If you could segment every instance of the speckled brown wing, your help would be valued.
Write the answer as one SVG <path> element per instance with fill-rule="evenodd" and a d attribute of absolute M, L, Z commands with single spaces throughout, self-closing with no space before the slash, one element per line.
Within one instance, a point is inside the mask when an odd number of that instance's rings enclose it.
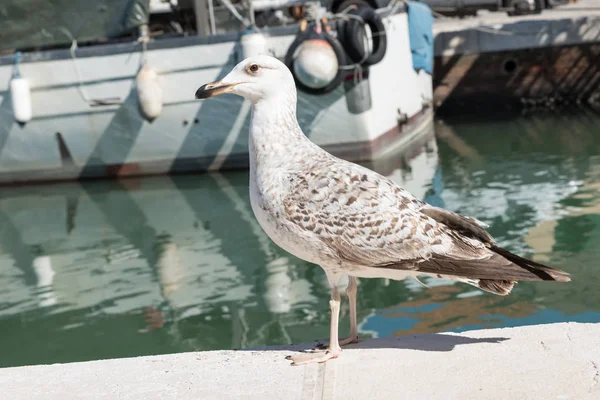
<path fill-rule="evenodd" d="M 422 273 L 451 277 L 477 286 L 482 289 L 496 294 L 505 295 L 510 292 L 516 281 L 527 281 L 550 280 L 566 282 L 570 280 L 569 274 L 565 272 L 533 261 L 519 256 L 497 246 L 490 234 L 484 229 L 486 225 L 471 217 L 467 217 L 425 204 L 419 211 L 434 219 L 446 228 L 444 232 L 452 238 L 452 244 L 444 255 L 433 251 L 430 258 L 424 258 L 399 262 L 389 262 L 371 266 L 377 268 L 418 271 Z"/>
<path fill-rule="evenodd" d="M 565 282 L 571 280 L 568 273 L 521 257 L 497 246 L 480 221 L 432 206 L 417 199 L 387 178 L 360 166 L 335 159 L 315 162 L 308 174 L 293 174 L 290 179 L 291 189 L 283 201 L 285 218 L 313 239 L 322 242 L 332 255 L 331 262 L 339 265 L 411 271 L 455 278 L 497 294 L 508 294 L 517 280 L 555 280 Z"/>
<path fill-rule="evenodd" d="M 283 201 L 285 217 L 303 231 L 312 233 L 333 252 L 337 264 L 351 264 L 363 266 L 373 266 L 389 263 L 430 259 L 436 255 L 462 259 L 479 259 L 489 257 L 490 253 L 480 241 L 470 239 L 462 240 L 459 235 L 450 234 L 448 227 L 419 210 L 427 205 L 388 179 L 372 171 L 357 165 L 334 160 L 327 163 L 321 162 L 307 174 L 294 174 L 291 179 L 291 190 Z"/>

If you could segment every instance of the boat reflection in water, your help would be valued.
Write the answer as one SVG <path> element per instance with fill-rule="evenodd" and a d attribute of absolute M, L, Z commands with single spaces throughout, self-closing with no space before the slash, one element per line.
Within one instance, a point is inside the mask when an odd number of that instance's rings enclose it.
<path fill-rule="evenodd" d="M 265 235 L 253 216 L 248 197 L 247 171 L 239 172 L 5 188 L 0 193 L 0 366 L 61 362 L 199 350 L 240 348 L 306 342 L 329 336 L 329 290 L 323 271 L 282 251 Z M 400 282 L 372 279 L 359 280 L 358 313 L 362 337 L 512 325 L 560 320 L 600 320 L 596 270 L 600 235 L 599 158 L 588 153 L 600 154 L 600 139 L 582 118 L 569 122 L 586 146 L 565 146 L 558 122 L 528 119 L 497 136 L 489 126 L 486 139 L 477 125 L 448 124 L 437 126 L 438 142 L 431 133 L 397 154 L 370 166 L 432 204 L 477 217 L 491 224 L 490 231 L 504 246 L 552 264 L 571 272 L 575 279 L 567 286 L 520 283 L 509 297 L 491 296 L 466 285 L 425 278 L 427 289 L 413 279 Z M 340 325 L 343 337 L 349 322 L 347 303 L 343 300 Z M 543 129 L 545 134 L 543 147 L 534 138 Z"/>
<path fill-rule="evenodd" d="M 325 336 L 328 328 L 326 309 L 328 289 L 323 271 L 282 251 L 268 238 L 257 223 L 249 204 L 247 172 L 90 182 L 6 188 L 0 195 L 0 272 L 0 304 L 2 365 L 69 361 L 206 349 L 239 348 L 269 344 L 299 342 Z M 423 195 L 437 168 L 437 155 L 434 137 L 431 131 L 406 148 L 402 155 L 379 160 L 375 166 L 400 183 Z M 411 172 L 399 166 L 419 166 Z"/>

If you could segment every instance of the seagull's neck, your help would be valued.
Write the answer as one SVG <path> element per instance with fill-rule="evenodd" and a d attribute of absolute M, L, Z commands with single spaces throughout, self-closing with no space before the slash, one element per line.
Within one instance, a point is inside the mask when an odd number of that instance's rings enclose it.
<path fill-rule="evenodd" d="M 249 146 L 250 154 L 251 169 L 265 167 L 282 167 L 293 159 L 293 155 L 302 152 L 309 152 L 318 147 L 305 136 L 298 124 L 295 111 L 296 100 L 295 96 L 289 98 L 282 96 L 272 99 L 259 101 L 253 104 Z"/>

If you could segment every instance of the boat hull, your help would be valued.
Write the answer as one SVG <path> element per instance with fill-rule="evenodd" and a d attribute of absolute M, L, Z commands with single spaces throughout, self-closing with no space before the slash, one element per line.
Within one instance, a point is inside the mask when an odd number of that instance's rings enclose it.
<path fill-rule="evenodd" d="M 73 54 L 64 49 L 23 55 L 19 71 L 30 83 L 34 119 L 23 125 L 14 120 L 9 89 L 12 70 L 11 57 L 5 56 L 0 58 L 0 183 L 48 181 L 197 172 L 248 167 L 247 133 L 251 108 L 248 102 L 236 96 L 226 95 L 206 101 L 194 100 L 194 92 L 199 85 L 221 78 L 243 58 L 238 35 L 228 34 L 209 38 L 196 37 L 161 39 L 149 44 L 146 55 L 149 65 L 158 71 L 163 94 L 163 108 L 160 116 L 151 122 L 145 120 L 139 110 L 135 82 L 142 55 L 140 44 L 112 44 L 79 49 Z M 298 117 L 300 125 L 309 138 L 335 155 L 353 161 L 370 161 L 427 130 L 432 122 L 431 112 L 425 104 L 431 97 L 431 76 L 413 70 L 406 13 L 399 13 L 385 18 L 389 43 L 385 58 L 370 69 L 362 81 L 350 75 L 343 85 L 324 95 L 298 94 Z M 295 36 L 295 27 L 272 30 L 267 39 L 267 49 L 272 54 L 282 59 Z"/>

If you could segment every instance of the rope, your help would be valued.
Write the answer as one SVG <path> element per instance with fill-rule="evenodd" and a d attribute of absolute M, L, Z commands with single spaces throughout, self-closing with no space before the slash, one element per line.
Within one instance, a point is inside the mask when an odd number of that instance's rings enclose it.
<path fill-rule="evenodd" d="M 215 36 L 216 30 L 215 15 L 214 11 L 214 7 L 213 0 L 209 0 L 208 3 L 209 14 L 210 22 L 211 34 Z"/>
<path fill-rule="evenodd" d="M 77 87 L 81 98 L 87 103 L 91 106 L 119 104 L 121 98 L 117 97 L 101 99 L 90 99 L 87 94 L 83 85 L 81 76 L 76 60 L 76 56 L 75 51 L 77 48 L 77 40 L 65 29 L 61 27 L 60 29 L 68 35 L 71 38 L 72 42 L 70 49 L 70 53 L 77 80 Z"/>
<path fill-rule="evenodd" d="M 77 86 L 79 93 L 81 97 L 85 102 L 89 104 L 90 102 L 89 98 L 83 86 L 81 76 L 76 60 L 76 56 L 75 51 L 77 48 L 77 40 L 72 37 L 72 43 L 70 49 L 70 54 L 72 62 L 75 72 L 77 80 Z"/>
<path fill-rule="evenodd" d="M 237 19 L 247 28 L 251 26 L 251 22 L 247 19 L 242 16 L 236 9 L 234 5 L 228 0 L 219 0 L 234 16 Z"/>
<path fill-rule="evenodd" d="M 19 65 L 21 54 L 20 50 L 14 53 L 14 65 L 13 78 L 19 78 L 21 77 L 19 69 Z"/>

